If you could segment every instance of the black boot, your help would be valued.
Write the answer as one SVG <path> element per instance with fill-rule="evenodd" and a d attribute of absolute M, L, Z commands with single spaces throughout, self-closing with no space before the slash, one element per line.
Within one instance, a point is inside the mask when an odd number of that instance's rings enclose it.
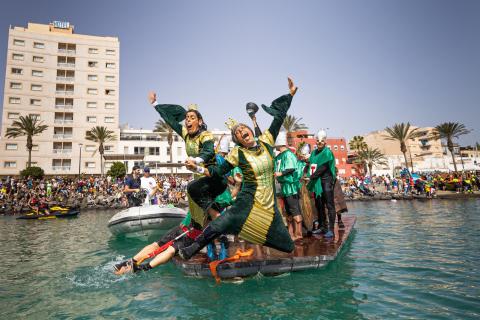
<path fill-rule="evenodd" d="M 199 236 L 195 240 L 189 247 L 180 248 L 178 253 L 180 257 L 186 260 L 190 259 L 194 255 L 197 253 L 204 247 L 214 239 L 220 235 L 220 233 L 213 231 L 211 227 L 207 226 Z"/>

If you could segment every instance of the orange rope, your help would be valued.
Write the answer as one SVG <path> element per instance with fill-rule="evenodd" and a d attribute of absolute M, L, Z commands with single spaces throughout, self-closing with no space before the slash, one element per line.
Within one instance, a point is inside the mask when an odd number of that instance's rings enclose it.
<path fill-rule="evenodd" d="M 237 249 L 237 250 L 234 256 L 221 260 L 219 260 L 213 261 L 209 263 L 209 267 L 212 274 L 216 281 L 216 283 L 220 283 L 221 281 L 220 277 L 218 276 L 217 269 L 218 265 L 225 262 L 229 262 L 238 260 L 243 257 L 247 257 L 252 255 L 254 250 L 253 249 L 249 249 L 245 251 L 241 249 Z"/>

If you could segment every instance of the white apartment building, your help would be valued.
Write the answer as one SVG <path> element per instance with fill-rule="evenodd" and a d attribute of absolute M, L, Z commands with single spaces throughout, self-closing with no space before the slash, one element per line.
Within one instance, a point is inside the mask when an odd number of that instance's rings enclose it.
<path fill-rule="evenodd" d="M 106 162 L 106 169 L 110 168 L 111 164 L 115 161 L 123 162 L 126 166 L 128 174 L 135 164 L 142 167 L 147 166 L 151 169 L 151 174 L 166 174 L 170 173 L 183 174 L 192 174 L 183 164 L 186 160 L 187 156 L 183 139 L 174 132 L 173 134 L 172 153 L 170 160 L 170 147 L 168 143 L 168 133 L 160 133 L 149 130 L 128 128 L 128 125 L 120 128 L 120 138 L 118 144 L 118 154 L 105 154 Z M 216 142 L 222 137 L 231 141 L 230 131 L 212 130 Z"/>
<path fill-rule="evenodd" d="M 117 140 L 105 144 L 106 154 L 117 152 L 117 142 L 119 134 L 119 38 L 74 34 L 74 27 L 67 22 L 57 22 L 47 24 L 28 23 L 28 27 L 10 27 L 7 52 L 0 147 L 0 175 L 16 175 L 27 166 L 26 137 L 11 139 L 5 136 L 7 129 L 19 117 L 31 114 L 36 116 L 48 126 L 47 130 L 33 138 L 32 164 L 43 168 L 46 174 L 53 175 L 76 174 L 80 171 L 89 174 L 100 174 L 100 155 L 95 150 L 99 147 L 96 143 L 85 139 L 85 132 L 96 126 L 104 126 L 116 134 Z"/>

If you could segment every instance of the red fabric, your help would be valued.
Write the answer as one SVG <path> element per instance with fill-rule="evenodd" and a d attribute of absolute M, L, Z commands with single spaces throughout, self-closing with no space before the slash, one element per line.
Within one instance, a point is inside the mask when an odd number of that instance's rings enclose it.
<path fill-rule="evenodd" d="M 196 239 L 202 232 L 201 230 L 193 229 L 191 229 L 187 234 L 188 237 L 192 239 Z M 186 226 L 182 226 L 182 231 L 185 232 L 189 230 Z"/>

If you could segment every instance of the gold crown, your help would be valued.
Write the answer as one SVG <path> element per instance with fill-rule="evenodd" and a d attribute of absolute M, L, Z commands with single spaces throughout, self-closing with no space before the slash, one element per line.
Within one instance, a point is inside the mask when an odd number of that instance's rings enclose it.
<path fill-rule="evenodd" d="M 227 118 L 229 119 L 225 122 L 226 127 L 230 130 L 232 130 L 235 126 L 239 124 L 237 121 L 231 118 Z"/>
<path fill-rule="evenodd" d="M 188 111 L 193 110 L 199 111 L 198 110 L 198 105 L 196 104 L 189 104 L 187 108 Z"/>

